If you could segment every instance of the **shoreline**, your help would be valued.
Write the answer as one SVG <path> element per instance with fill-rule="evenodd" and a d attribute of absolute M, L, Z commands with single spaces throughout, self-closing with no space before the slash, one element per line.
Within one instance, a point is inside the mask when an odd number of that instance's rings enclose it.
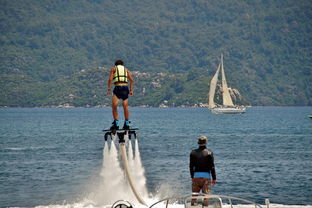
<path fill-rule="evenodd" d="M 0 110 L 2 108 L 49 108 L 54 109 L 58 108 L 62 109 L 81 108 L 111 108 L 111 106 L 108 106 L 105 105 L 101 106 L 0 106 Z M 203 106 L 157 106 L 145 106 L 139 105 L 141 106 L 129 106 L 129 108 L 207 108 L 209 107 Z M 251 108 L 274 108 L 279 107 L 277 108 L 292 107 L 312 107 L 312 106 L 293 106 L 289 105 L 291 106 L 246 106 L 244 107 Z"/>

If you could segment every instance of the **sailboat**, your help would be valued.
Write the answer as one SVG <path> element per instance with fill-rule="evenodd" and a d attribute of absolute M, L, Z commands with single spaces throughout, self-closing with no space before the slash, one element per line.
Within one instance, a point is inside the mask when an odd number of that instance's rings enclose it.
<path fill-rule="evenodd" d="M 224 69 L 223 62 L 223 56 L 221 53 L 221 61 L 215 74 L 212 79 L 210 83 L 209 98 L 208 108 L 210 109 L 212 113 L 217 114 L 241 114 L 246 112 L 246 108 L 247 107 L 234 105 L 233 101 L 231 97 L 229 89 L 227 85 Z M 222 95 L 222 105 L 216 104 L 214 101 L 216 89 L 217 88 L 218 76 L 221 69 L 222 81 L 221 91 Z"/>

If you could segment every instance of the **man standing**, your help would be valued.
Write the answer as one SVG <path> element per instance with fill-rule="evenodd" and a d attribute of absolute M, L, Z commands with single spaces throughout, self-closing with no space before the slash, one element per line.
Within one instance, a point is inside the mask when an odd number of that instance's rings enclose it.
<path fill-rule="evenodd" d="M 216 174 L 215 170 L 213 153 L 211 150 L 207 149 L 206 145 L 208 142 L 208 140 L 206 136 L 199 136 L 197 144 L 198 143 L 199 147 L 198 148 L 193 150 L 190 154 L 190 165 L 189 163 L 190 172 L 192 180 L 192 192 L 194 193 L 198 193 L 201 191 L 205 194 L 210 194 L 211 187 L 211 183 L 214 184 L 216 183 Z"/>
<path fill-rule="evenodd" d="M 128 100 L 128 95 L 133 95 L 133 82 L 134 82 L 128 69 L 124 67 L 124 64 L 122 60 L 118 60 L 115 62 L 115 66 L 111 68 L 108 83 L 108 89 L 107 93 L 108 95 L 112 95 L 112 110 L 113 118 L 114 120 L 110 129 L 115 130 L 119 129 L 118 112 L 118 108 L 117 110 L 118 104 L 120 99 L 122 99 L 122 103 L 124 112 L 125 123 L 124 124 L 123 129 L 130 129 L 129 125 L 130 121 L 129 122 Z M 115 86 L 113 92 L 113 96 L 111 93 L 112 82 Z M 129 91 L 128 84 L 128 79 L 130 82 L 130 89 Z"/>

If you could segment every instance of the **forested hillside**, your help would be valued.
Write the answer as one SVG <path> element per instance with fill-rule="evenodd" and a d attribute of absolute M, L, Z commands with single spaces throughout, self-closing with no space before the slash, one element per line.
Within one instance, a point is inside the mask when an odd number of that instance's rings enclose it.
<path fill-rule="evenodd" d="M 55 106 L 67 103 L 76 106 L 110 105 L 109 97 L 105 95 L 108 71 L 116 59 L 123 59 L 127 67 L 134 72 L 136 80 L 135 96 L 131 100 L 131 105 L 143 105 L 158 106 L 165 102 L 171 106 L 191 105 L 207 102 L 209 82 L 217 67 L 221 52 L 224 56 L 225 68 L 229 86 L 239 89 L 244 98 L 239 103 L 250 105 L 312 105 L 312 3 L 308 0 L 228 0 L 220 1 L 198 0 L 160 0 L 156 1 L 140 0 L 29 0 L 0 0 L 0 62 L 0 106 Z"/>

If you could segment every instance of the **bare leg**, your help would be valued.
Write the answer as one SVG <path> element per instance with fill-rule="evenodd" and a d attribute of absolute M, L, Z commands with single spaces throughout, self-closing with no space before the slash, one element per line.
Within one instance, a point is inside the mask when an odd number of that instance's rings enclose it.
<path fill-rule="evenodd" d="M 124 99 L 122 103 L 124 111 L 124 116 L 125 120 L 129 120 L 129 116 L 128 105 L 128 99 L 125 100 Z"/>
<path fill-rule="evenodd" d="M 118 108 L 117 110 L 119 100 L 116 95 L 113 95 L 112 100 L 112 112 L 114 120 L 118 120 Z"/>

